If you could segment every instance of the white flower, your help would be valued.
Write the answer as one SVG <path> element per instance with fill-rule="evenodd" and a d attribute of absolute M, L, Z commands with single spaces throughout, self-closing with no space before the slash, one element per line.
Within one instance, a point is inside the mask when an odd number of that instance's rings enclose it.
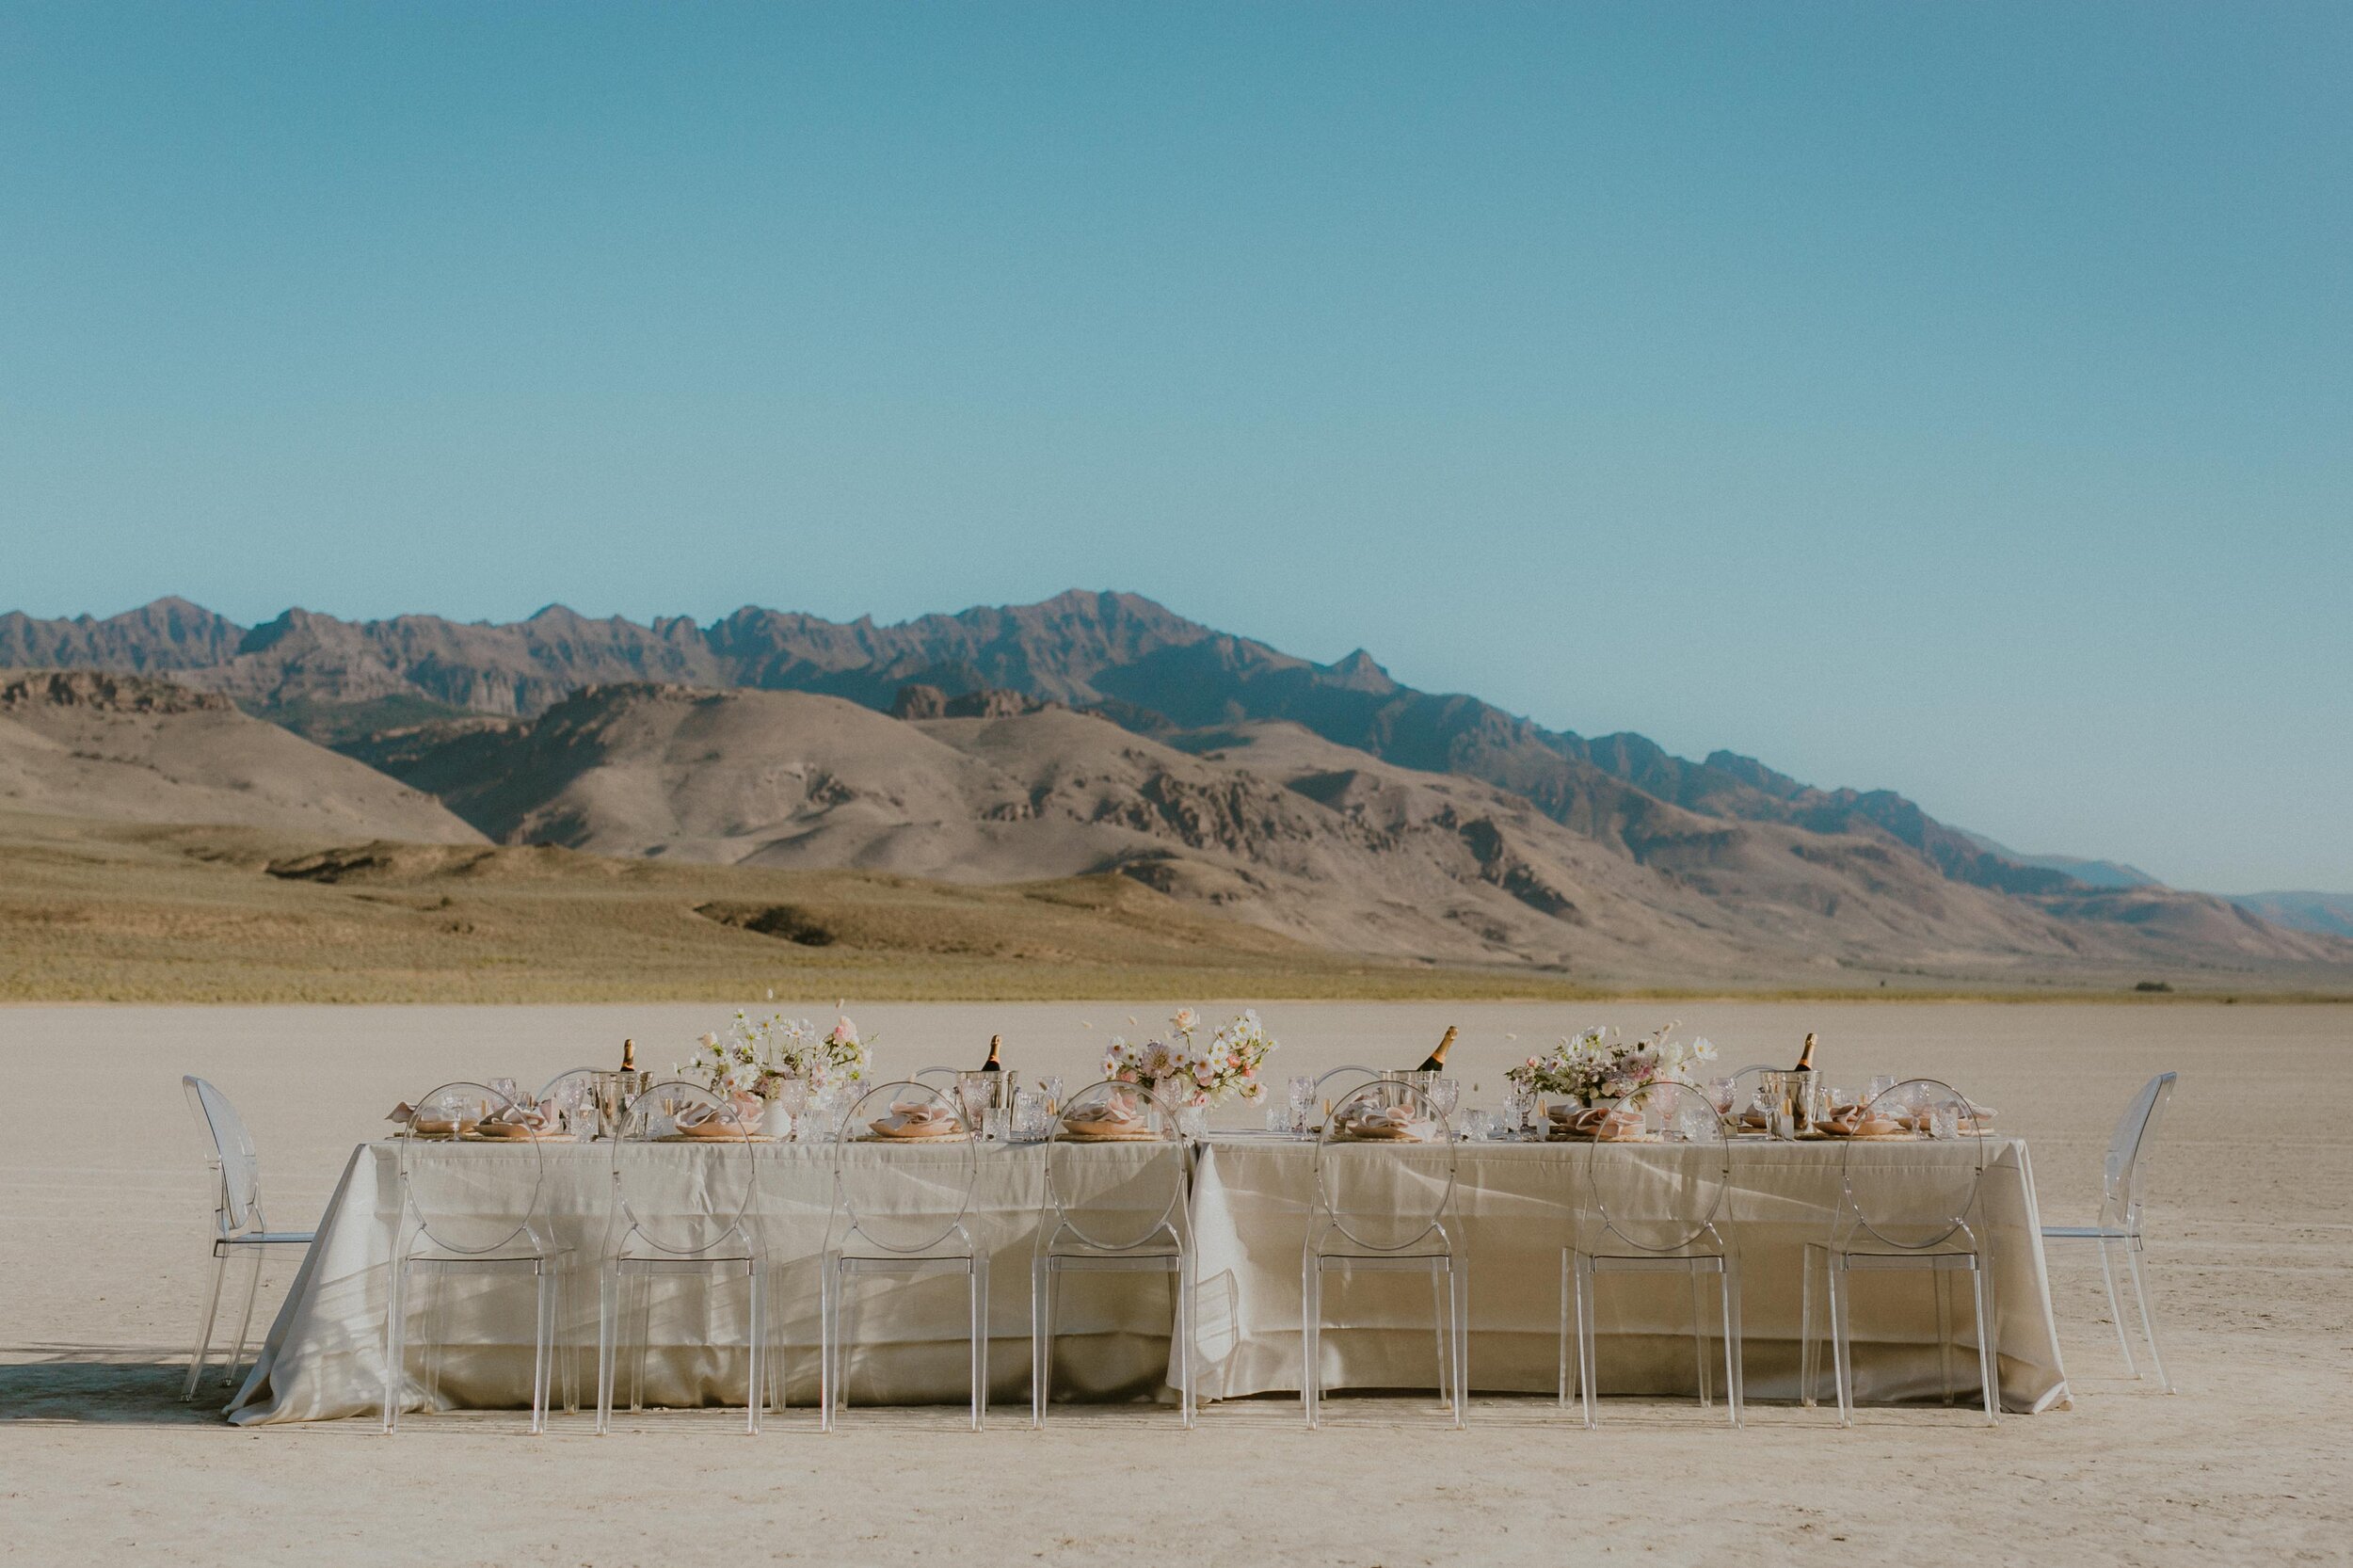
<path fill-rule="evenodd" d="M 1187 1035 L 1193 1033 L 1198 1029 L 1199 1019 L 1196 1011 L 1189 1006 L 1178 1010 L 1171 1019 L 1172 1027 L 1176 1033 Z"/>

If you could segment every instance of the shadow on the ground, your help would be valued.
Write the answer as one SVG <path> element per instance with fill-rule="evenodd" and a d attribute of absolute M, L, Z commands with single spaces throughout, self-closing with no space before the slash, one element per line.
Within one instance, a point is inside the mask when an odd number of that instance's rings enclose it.
<path fill-rule="evenodd" d="M 82 1345 L 20 1344 L 0 1347 L 0 1424 L 23 1422 L 144 1426 L 197 1426 L 221 1423 L 223 1406 L 234 1389 L 221 1382 L 224 1375 L 217 1362 L 209 1370 L 194 1402 L 182 1403 L 180 1396 L 186 1373 L 185 1354 L 143 1348 L 120 1349 Z"/>

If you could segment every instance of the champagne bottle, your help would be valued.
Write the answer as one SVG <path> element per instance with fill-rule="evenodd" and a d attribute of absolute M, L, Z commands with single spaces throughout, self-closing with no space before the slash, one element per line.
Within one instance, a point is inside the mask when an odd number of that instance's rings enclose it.
<path fill-rule="evenodd" d="M 979 1070 L 991 1073 L 1002 1072 L 1002 1064 L 1000 1059 L 1001 1038 L 1000 1034 L 992 1034 L 986 1058 Z"/>
<path fill-rule="evenodd" d="M 1813 1063 L 1817 1042 L 1816 1032 L 1809 1032 L 1804 1038 L 1801 1053 L 1794 1070 L 1801 1072 L 1809 1072 L 1813 1070 Z"/>
<path fill-rule="evenodd" d="M 625 1038 L 620 1071 L 625 1072 L 634 1072 L 634 1038 Z"/>
<path fill-rule="evenodd" d="M 1456 1026 L 1449 1025 L 1436 1047 L 1417 1070 L 1425 1073 L 1438 1073 L 1443 1072 L 1447 1056 L 1456 1037 L 1457 1032 Z"/>

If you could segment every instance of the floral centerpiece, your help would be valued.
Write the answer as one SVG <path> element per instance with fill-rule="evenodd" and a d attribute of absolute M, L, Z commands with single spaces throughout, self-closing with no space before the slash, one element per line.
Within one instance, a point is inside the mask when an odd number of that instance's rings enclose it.
<path fill-rule="evenodd" d="M 862 1080 L 871 1065 L 871 1046 L 847 1016 L 840 1016 L 831 1029 L 821 1033 L 810 1020 L 790 1018 L 780 1014 L 757 1021 L 739 1009 L 726 1034 L 708 1032 L 699 1037 L 693 1058 L 674 1068 L 680 1077 L 705 1083 L 716 1093 L 736 1092 L 772 1096 L 780 1080 L 797 1080 L 814 1094 Z"/>
<path fill-rule="evenodd" d="M 1561 1096 L 1588 1107 L 1616 1100 L 1651 1083 L 1662 1081 L 1692 1082 L 1692 1072 L 1714 1060 L 1715 1047 L 1703 1036 L 1687 1043 L 1671 1039 L 1672 1022 L 1640 1040 L 1622 1040 L 1615 1030 L 1595 1028 L 1562 1041 L 1552 1051 L 1508 1069 L 1506 1078 L 1523 1091 Z"/>
<path fill-rule="evenodd" d="M 1236 1095 L 1251 1104 L 1263 1099 L 1266 1091 L 1259 1076 L 1268 1057 L 1280 1044 L 1269 1035 L 1255 1010 L 1247 1010 L 1214 1032 L 1205 1045 L 1197 1040 L 1202 1019 L 1193 1008 L 1182 1008 L 1170 1018 L 1171 1040 L 1149 1039 L 1134 1046 L 1119 1035 L 1111 1038 L 1102 1067 L 1107 1077 L 1158 1090 L 1177 1109 L 1202 1111 Z"/>

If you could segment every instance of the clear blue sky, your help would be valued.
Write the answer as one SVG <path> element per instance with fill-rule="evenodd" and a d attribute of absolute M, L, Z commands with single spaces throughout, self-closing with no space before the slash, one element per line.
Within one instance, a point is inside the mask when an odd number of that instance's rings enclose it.
<path fill-rule="evenodd" d="M 1314 658 L 1368 647 L 1397 675 L 1590 733 L 1630 727 L 1689 755 L 1728 745 L 1821 784 L 1885 785 L 2015 847 L 2123 857 L 2185 886 L 2353 888 L 2353 7 L 2269 5 L 608 7 L 0 5 L 0 608 L 101 615 L 177 592 L 249 621 L 284 608 L 507 618 L 558 600 L 588 614 L 716 616 L 745 602 L 886 618 L 1113 585 Z"/>

